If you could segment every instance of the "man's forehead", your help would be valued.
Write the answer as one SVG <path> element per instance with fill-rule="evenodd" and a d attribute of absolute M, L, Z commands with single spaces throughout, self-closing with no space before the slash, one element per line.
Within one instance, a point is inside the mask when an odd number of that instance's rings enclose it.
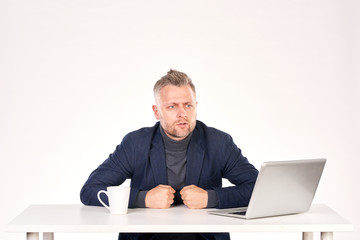
<path fill-rule="evenodd" d="M 169 85 L 162 88 L 159 93 L 159 98 L 160 96 L 161 101 L 177 103 L 183 103 L 195 101 L 195 95 L 193 91 L 190 86 L 187 85 L 179 87 L 171 85 Z"/>

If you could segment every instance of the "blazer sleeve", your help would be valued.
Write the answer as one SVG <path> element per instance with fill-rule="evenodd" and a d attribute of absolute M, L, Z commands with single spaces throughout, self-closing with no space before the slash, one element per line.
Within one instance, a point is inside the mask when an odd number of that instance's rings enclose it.
<path fill-rule="evenodd" d="M 129 139 L 130 138 L 125 137 L 120 145 L 118 145 L 113 153 L 96 169 L 92 172 L 82 188 L 80 194 L 80 198 L 82 203 L 86 205 L 101 206 L 101 203 L 98 201 L 97 194 L 100 190 L 105 190 L 109 186 L 118 186 L 122 184 L 125 180 L 132 177 L 133 169 L 131 162 L 133 156 L 133 145 Z M 131 188 L 129 204 L 129 207 L 132 207 L 139 189 Z M 101 197 L 104 202 L 108 205 L 108 200 L 106 196 L 102 193 Z"/>
<path fill-rule="evenodd" d="M 230 181 L 234 186 L 222 188 L 223 187 L 217 187 L 213 188 L 216 192 L 219 202 L 217 208 L 226 208 L 241 207 L 248 206 L 249 201 L 258 175 L 258 170 L 251 164 L 249 162 L 246 157 L 243 156 L 241 151 L 236 145 L 233 141 L 230 135 L 226 135 L 224 143 L 222 147 L 222 159 L 224 162 L 222 168 L 222 176 Z"/>

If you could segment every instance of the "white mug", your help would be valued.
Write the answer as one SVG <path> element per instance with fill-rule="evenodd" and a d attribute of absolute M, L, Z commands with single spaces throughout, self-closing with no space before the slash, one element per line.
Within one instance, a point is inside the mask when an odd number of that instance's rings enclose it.
<path fill-rule="evenodd" d="M 98 199 L 103 206 L 107 208 L 110 212 L 112 214 L 127 214 L 129 198 L 130 194 L 130 187 L 118 186 L 109 186 L 108 188 L 107 186 L 107 191 L 104 190 L 100 190 L 97 195 Z M 109 206 L 108 206 L 101 200 L 100 195 L 102 193 L 107 194 L 109 202 Z"/>

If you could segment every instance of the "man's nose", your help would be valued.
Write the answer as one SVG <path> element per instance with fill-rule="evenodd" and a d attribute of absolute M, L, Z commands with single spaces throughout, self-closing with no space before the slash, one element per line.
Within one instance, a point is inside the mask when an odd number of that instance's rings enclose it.
<path fill-rule="evenodd" d="M 187 114 L 186 109 L 184 107 L 180 107 L 178 108 L 178 112 L 177 116 L 180 117 L 185 117 Z"/>

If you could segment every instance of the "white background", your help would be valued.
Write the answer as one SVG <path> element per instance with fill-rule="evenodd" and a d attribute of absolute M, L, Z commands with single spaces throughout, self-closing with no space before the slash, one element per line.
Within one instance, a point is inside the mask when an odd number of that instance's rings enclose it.
<path fill-rule="evenodd" d="M 324 157 L 328 160 L 315 200 L 327 204 L 355 225 L 355 233 L 335 233 L 335 239 L 360 240 L 359 194 L 360 92 L 359 78 L 360 6 L 357 0 L 313 0 L 183 1 L 61 0 L 0 0 L 0 182 L 1 186 L 0 211 L 0 239 L 24 239 L 24 234 L 6 233 L 6 224 L 30 204 L 78 204 L 80 189 L 90 173 L 115 149 L 127 132 L 156 123 L 150 107 L 153 103 L 152 88 L 155 82 L 171 68 L 187 73 L 193 80 L 197 88 L 198 106 L 198 118 L 208 125 L 230 133 L 245 155 L 258 168 L 263 161 Z M 234 234 L 232 239 L 300 239 L 300 233 L 292 234 Z M 58 234 L 56 239 L 116 239 L 118 234 Z"/>

